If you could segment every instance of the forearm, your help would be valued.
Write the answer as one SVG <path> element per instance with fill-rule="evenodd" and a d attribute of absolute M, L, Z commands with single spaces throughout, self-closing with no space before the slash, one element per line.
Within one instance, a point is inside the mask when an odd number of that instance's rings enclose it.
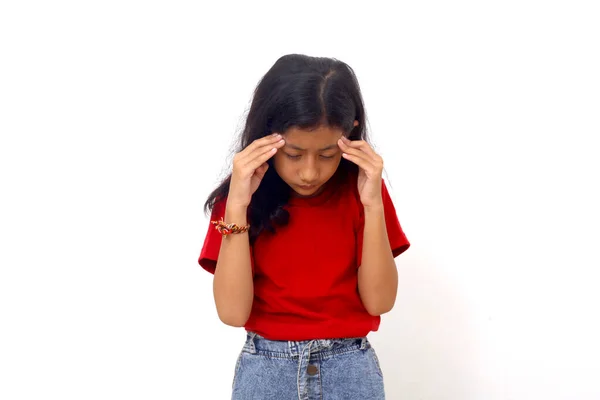
<path fill-rule="evenodd" d="M 213 282 L 213 292 L 218 315 L 223 323 L 233 326 L 244 326 L 249 317 L 253 301 L 253 280 L 250 255 L 250 250 L 248 233 L 230 234 L 222 240 Z M 247 225 L 246 208 L 232 208 L 228 206 L 225 212 L 224 220 L 228 223 L 234 223 L 240 226 Z"/>
<path fill-rule="evenodd" d="M 369 314 L 377 316 L 392 310 L 396 298 L 398 285 L 398 274 L 390 246 L 385 223 L 383 205 L 375 207 L 365 208 L 365 216 L 362 255 L 362 262 L 358 272 L 358 286 L 361 299 Z"/>

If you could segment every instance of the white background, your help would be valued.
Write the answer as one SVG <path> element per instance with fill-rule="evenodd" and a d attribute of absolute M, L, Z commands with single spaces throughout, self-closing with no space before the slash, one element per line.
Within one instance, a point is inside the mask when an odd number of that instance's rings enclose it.
<path fill-rule="evenodd" d="M 399 296 L 394 310 L 383 317 L 380 331 L 369 336 L 379 354 L 390 399 L 457 400 L 600 399 L 599 246 L 599 147 L 592 141 L 600 132 L 600 15 L 593 1 L 410 1 L 386 6 L 368 2 L 261 2 L 121 1 L 3 1 L 0 6 L 0 255 L 0 399 L 229 399 L 235 361 L 244 340 L 243 331 L 219 323 L 212 298 L 212 277 L 196 264 L 208 222 L 201 207 L 227 166 L 226 161 L 257 81 L 282 54 L 293 53 L 335 57 L 353 66 L 361 84 L 375 147 L 383 156 L 398 214 L 413 247 L 397 259 L 400 276 Z"/>

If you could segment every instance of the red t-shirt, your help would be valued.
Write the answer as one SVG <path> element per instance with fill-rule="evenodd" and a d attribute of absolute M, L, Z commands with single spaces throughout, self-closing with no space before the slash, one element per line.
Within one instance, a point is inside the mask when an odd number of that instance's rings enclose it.
<path fill-rule="evenodd" d="M 310 198 L 291 198 L 286 208 L 290 214 L 288 226 L 276 227 L 276 233 L 262 232 L 251 248 L 254 283 L 254 299 L 251 314 L 244 328 L 271 340 L 304 340 L 366 336 L 371 331 L 377 331 L 380 323 L 380 317 L 371 316 L 364 307 L 358 292 L 358 269 L 361 261 L 364 221 L 364 214 L 356 186 L 356 176 L 340 186 L 329 185 L 321 194 Z M 386 225 L 391 250 L 395 258 L 411 246 L 399 223 L 394 206 L 383 181 L 382 192 Z M 203 268 L 214 274 L 222 236 L 210 224 L 198 262 Z M 225 201 L 220 201 L 213 209 L 211 220 L 217 220 L 224 216 Z"/>

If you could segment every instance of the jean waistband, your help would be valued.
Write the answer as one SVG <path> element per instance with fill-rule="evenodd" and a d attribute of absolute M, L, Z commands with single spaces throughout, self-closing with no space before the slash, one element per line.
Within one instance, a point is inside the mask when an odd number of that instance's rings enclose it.
<path fill-rule="evenodd" d="M 262 354 L 281 357 L 298 358 L 302 355 L 306 356 L 307 351 L 311 358 L 325 358 L 329 356 L 371 347 L 370 343 L 366 337 L 324 339 L 320 339 L 297 341 L 291 341 L 269 340 L 252 331 L 247 331 L 246 341 L 244 347 L 244 351 L 254 354 Z"/>

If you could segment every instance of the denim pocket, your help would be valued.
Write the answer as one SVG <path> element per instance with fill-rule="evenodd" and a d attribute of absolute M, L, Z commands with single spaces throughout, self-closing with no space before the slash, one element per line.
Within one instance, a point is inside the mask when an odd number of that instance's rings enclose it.
<path fill-rule="evenodd" d="M 239 372 L 241 364 L 242 354 L 243 356 L 244 351 L 242 350 L 238 356 L 235 368 L 234 373 L 232 385 L 232 390 L 235 386 L 235 385 Z"/>
<path fill-rule="evenodd" d="M 376 371 L 383 379 L 383 374 L 378 357 L 373 347 L 369 347 L 368 351 L 371 355 L 372 359 L 373 360 L 376 367 Z"/>

